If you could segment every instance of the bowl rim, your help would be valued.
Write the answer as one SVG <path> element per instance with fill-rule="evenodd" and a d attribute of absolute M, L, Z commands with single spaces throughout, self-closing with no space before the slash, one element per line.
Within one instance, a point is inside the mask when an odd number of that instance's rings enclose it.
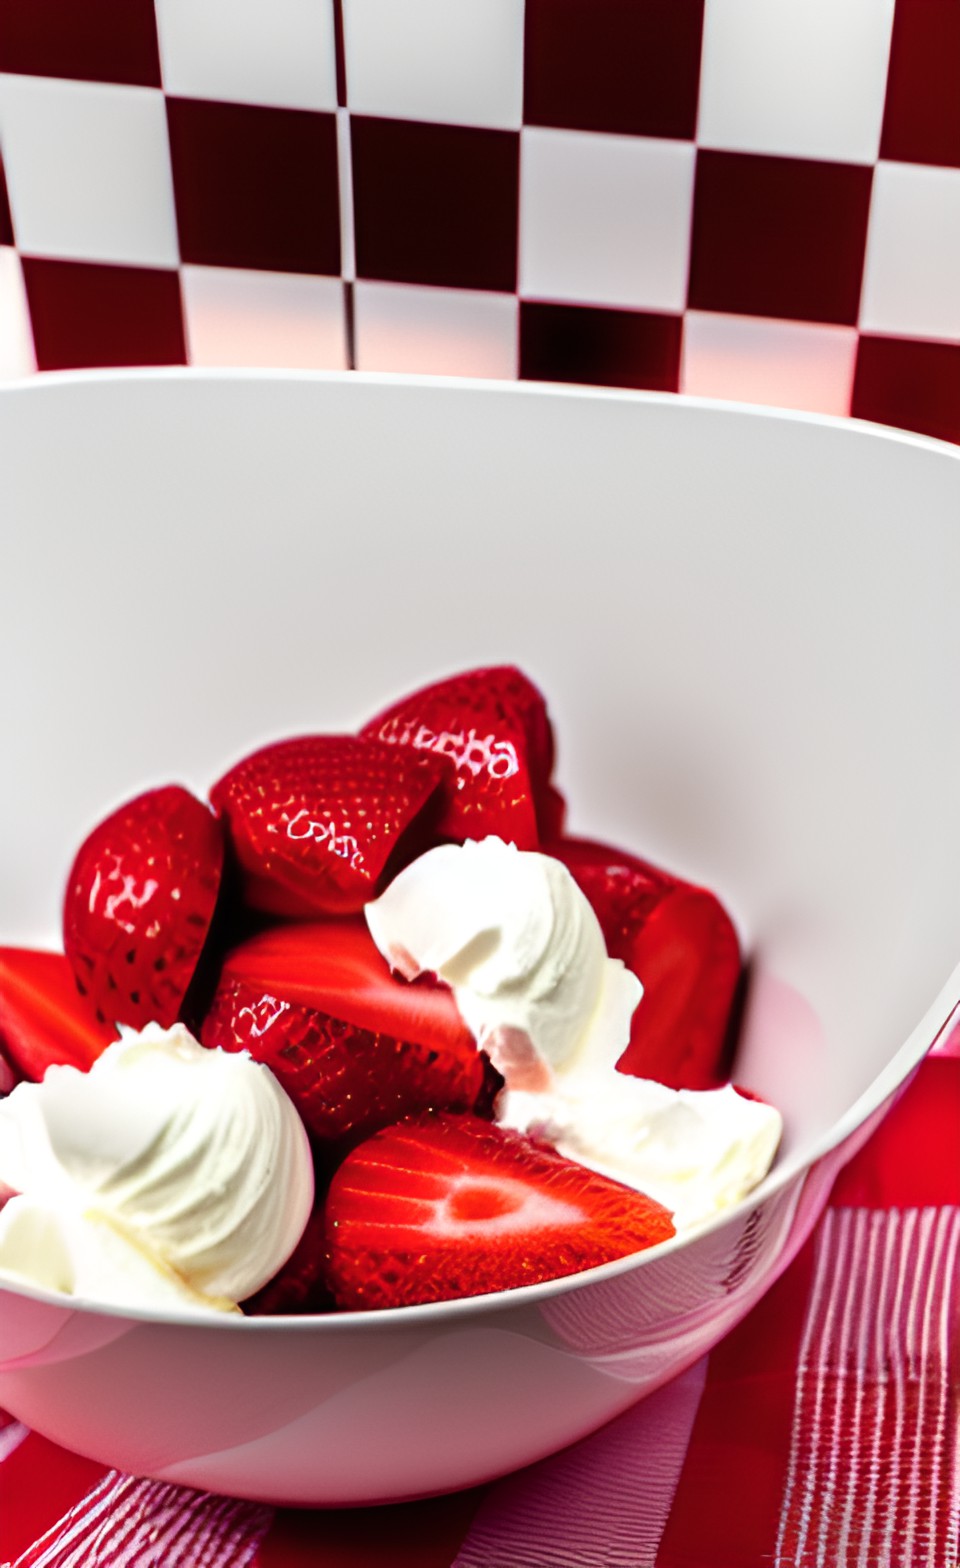
<path fill-rule="evenodd" d="M 201 1328 L 261 1334 L 372 1332 L 454 1323 L 461 1318 L 535 1305 L 652 1263 L 728 1226 L 763 1206 L 841 1146 L 904 1087 L 920 1063 L 960 1019 L 960 961 L 913 1029 L 864 1091 L 824 1133 L 774 1166 L 765 1178 L 738 1203 L 653 1247 L 574 1273 L 538 1283 L 446 1301 L 402 1307 L 324 1313 L 250 1316 L 200 1308 L 164 1310 L 114 1304 L 48 1290 L 0 1273 L 0 1295 L 7 1294 L 64 1310 L 164 1328 Z M 162 366 L 158 367 L 98 367 L 41 372 L 0 380 L 0 398 L 43 395 L 48 390 L 135 384 L 295 384 L 346 387 L 366 386 L 444 390 L 454 396 L 470 391 L 492 396 L 622 403 L 645 406 L 690 408 L 720 417 L 737 416 L 810 426 L 925 450 L 960 464 L 960 445 L 926 435 L 849 416 L 684 394 L 566 383 L 389 372 L 241 367 Z"/>

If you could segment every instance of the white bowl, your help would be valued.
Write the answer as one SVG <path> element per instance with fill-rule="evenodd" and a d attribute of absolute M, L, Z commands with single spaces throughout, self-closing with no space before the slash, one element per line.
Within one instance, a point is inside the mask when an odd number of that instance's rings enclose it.
<path fill-rule="evenodd" d="M 718 889 L 739 921 L 753 969 L 737 1075 L 784 1109 L 787 1132 L 776 1169 L 749 1201 L 689 1238 L 568 1280 L 453 1304 L 321 1319 L 174 1321 L 156 1313 L 115 1312 L 25 1289 L 0 1289 L 0 1404 L 52 1439 L 120 1468 L 256 1499 L 334 1505 L 404 1498 L 469 1485 L 534 1460 L 585 1434 L 692 1362 L 746 1313 L 809 1236 L 835 1174 L 876 1123 L 960 1000 L 960 811 L 956 810 L 960 452 L 930 441 L 854 424 L 641 395 L 385 378 L 176 373 L 62 376 L 0 390 L 5 572 L 0 583 L 0 653 L 6 710 L 0 822 L 0 940 L 55 940 L 61 883 L 78 839 L 110 806 L 148 784 L 177 779 L 201 790 L 256 741 L 298 730 L 351 727 L 406 688 L 462 666 L 507 660 L 521 664 L 549 695 L 560 738 L 559 780 L 571 800 L 573 831 L 615 840 Z"/>

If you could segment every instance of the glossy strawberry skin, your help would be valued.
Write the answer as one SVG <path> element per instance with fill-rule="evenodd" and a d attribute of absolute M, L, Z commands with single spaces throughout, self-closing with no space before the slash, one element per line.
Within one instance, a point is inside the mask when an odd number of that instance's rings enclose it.
<path fill-rule="evenodd" d="M 437 832 L 458 841 L 495 834 L 523 849 L 537 848 L 542 835 L 559 833 L 563 821 L 563 799 L 550 782 L 554 758 L 554 738 L 543 695 L 523 673 L 511 665 L 476 669 L 444 679 L 400 700 L 367 724 L 360 733 L 402 750 L 439 755 L 452 761 L 453 774 L 445 788 L 445 804 Z"/>
<path fill-rule="evenodd" d="M 269 1067 L 295 1104 L 312 1138 L 321 1145 L 336 1145 L 340 1152 L 406 1115 L 431 1108 L 472 1109 L 485 1086 L 483 1061 L 475 1046 L 440 1049 L 367 1029 L 304 1005 L 283 1000 L 258 987 L 227 980 L 222 982 L 201 1028 L 202 1044 L 232 1051 L 244 1050 Z"/>
<path fill-rule="evenodd" d="M 223 863 L 223 832 L 209 809 L 181 786 L 171 785 L 148 791 L 125 804 L 96 827 L 81 846 L 68 877 L 64 905 L 64 948 L 79 988 L 103 1020 L 139 1028 L 153 1020 L 167 1027 L 177 1019 L 207 937 L 216 905 Z"/>
<path fill-rule="evenodd" d="M 458 1013 L 450 988 L 425 976 L 411 983 L 394 978 L 361 917 L 347 917 L 273 927 L 239 944 L 224 957 L 220 984 L 239 983 L 367 1030 L 425 1046 L 439 1052 L 465 1056 L 475 1051 L 475 1041 Z"/>
<path fill-rule="evenodd" d="M 391 1308 L 489 1293 L 563 1276 L 647 1248 L 675 1233 L 669 1212 L 649 1198 L 570 1161 L 516 1133 L 474 1117 L 428 1114 L 386 1129 L 352 1150 L 335 1174 L 325 1204 L 327 1280 L 339 1307 L 349 1310 Z"/>
<path fill-rule="evenodd" d="M 50 1065 L 70 1065 L 86 1071 L 116 1035 L 115 1028 L 98 1020 L 91 1005 L 79 994 L 68 960 L 59 953 L 19 948 L 1 948 L 0 953 L 0 1046 L 19 1076 L 39 1082 Z"/>
<path fill-rule="evenodd" d="M 621 1071 L 657 1080 L 673 1088 L 704 1089 L 718 1086 L 728 1078 L 729 1029 L 742 967 L 739 943 L 732 921 L 717 898 L 707 890 L 685 882 L 624 851 L 583 839 L 560 839 L 545 847 L 568 867 L 597 914 L 611 956 L 622 960 L 640 979 L 645 992 L 632 1018 L 630 1041 L 618 1064 Z"/>
<path fill-rule="evenodd" d="M 356 912 L 375 895 L 389 860 L 407 843 L 410 855 L 428 847 L 430 822 L 424 822 L 425 842 L 416 839 L 417 820 L 450 770 L 442 759 L 418 753 L 400 754 L 387 746 L 349 736 L 296 737 L 261 748 L 231 768 L 210 791 L 210 801 L 223 819 L 242 875 L 244 898 L 251 907 L 281 916 L 305 918 L 319 914 Z"/>

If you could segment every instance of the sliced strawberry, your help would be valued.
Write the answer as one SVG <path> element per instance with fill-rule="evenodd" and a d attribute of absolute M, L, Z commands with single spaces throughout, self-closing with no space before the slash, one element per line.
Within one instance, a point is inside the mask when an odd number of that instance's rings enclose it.
<path fill-rule="evenodd" d="M 294 1102 L 310 1134 L 323 1144 L 351 1145 L 408 1114 L 432 1108 L 473 1109 L 484 1086 L 483 1060 L 472 1041 L 464 1048 L 457 1040 L 446 1050 L 376 1032 L 301 1003 L 285 1001 L 259 987 L 227 979 L 222 981 L 200 1031 L 203 1045 L 245 1051 L 269 1067 Z"/>
<path fill-rule="evenodd" d="M 741 969 L 739 942 L 732 921 L 717 898 L 707 890 L 682 881 L 625 852 L 586 840 L 560 839 L 546 847 L 567 865 L 597 913 L 611 957 L 620 958 L 639 978 L 645 991 L 633 1017 L 630 1041 L 618 1064 L 621 1071 L 658 1080 L 672 1088 L 710 1089 L 726 1078 L 727 1033 Z"/>
<path fill-rule="evenodd" d="M 339 1306 L 349 1309 L 396 1307 L 505 1290 L 569 1274 L 651 1246 L 675 1233 L 669 1212 L 648 1197 L 574 1163 L 516 1133 L 473 1117 L 442 1114 L 421 1116 L 378 1133 L 350 1153 L 333 1177 L 325 1208 L 328 1283 Z"/>
<path fill-rule="evenodd" d="M 291 1003 L 297 1003 L 357 1027 L 446 1053 L 464 1055 L 476 1050 L 473 1037 L 460 1017 L 450 988 L 424 975 L 411 984 L 394 978 L 360 917 L 285 925 L 267 930 L 238 945 L 225 957 L 220 983 L 239 982 Z"/>
<path fill-rule="evenodd" d="M 166 1027 L 177 1019 L 200 956 L 215 909 L 223 862 L 223 839 L 220 825 L 206 806 L 179 785 L 151 790 L 124 805 L 95 828 L 81 847 L 68 877 L 64 906 L 64 947 L 78 986 L 102 1019 L 138 1027 L 155 1020 Z"/>
<path fill-rule="evenodd" d="M 252 907 L 280 915 L 306 918 L 315 914 L 356 912 L 375 895 L 388 861 L 451 769 L 442 759 L 414 753 L 403 754 L 371 740 L 340 736 L 311 736 L 291 739 L 262 748 L 233 767 L 211 790 L 210 801 L 223 817 L 243 876 L 244 896 Z M 410 839 L 409 848 L 412 854 L 428 846 Z"/>
<path fill-rule="evenodd" d="M 90 1004 L 79 994 L 68 960 L 59 953 L 16 948 L 1 948 L 0 953 L 0 1047 L 21 1076 L 39 1082 L 49 1065 L 72 1065 L 85 1071 L 117 1035 L 116 1029 L 98 1020 Z M 0 1081 L 4 1072 L 0 1061 Z"/>
<path fill-rule="evenodd" d="M 437 828 L 441 834 L 459 840 L 495 834 L 523 849 L 536 848 L 542 835 L 559 832 L 563 814 L 563 799 L 549 783 L 554 759 L 553 733 L 542 694 L 519 670 L 509 665 L 478 669 L 455 675 L 407 696 L 366 725 L 361 733 L 400 748 L 441 755 L 452 760 L 456 772 L 446 787 L 446 806 Z"/>

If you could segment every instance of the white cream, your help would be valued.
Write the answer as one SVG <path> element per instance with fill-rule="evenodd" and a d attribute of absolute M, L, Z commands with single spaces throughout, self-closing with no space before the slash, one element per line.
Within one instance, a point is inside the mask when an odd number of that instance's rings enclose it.
<path fill-rule="evenodd" d="M 566 868 L 551 856 L 521 851 L 495 837 L 430 850 L 402 871 L 379 898 L 366 906 L 366 919 L 375 943 L 394 969 L 410 980 L 420 972 L 433 972 L 452 987 L 458 1010 L 471 1032 L 509 1083 L 526 1088 L 548 1087 L 553 1073 L 581 1060 L 613 1066 L 629 1040 L 630 1019 L 643 991 L 641 985 L 619 960 L 610 960 L 595 913 Z"/>
<path fill-rule="evenodd" d="M 543 1094 L 506 1089 L 498 1105 L 498 1120 L 506 1126 L 547 1140 L 565 1156 L 646 1193 L 672 1211 L 678 1232 L 722 1212 L 747 1194 L 767 1174 L 782 1133 L 782 1119 L 775 1107 L 743 1097 L 731 1086 L 709 1091 L 673 1090 L 661 1084 L 618 1073 L 557 1074 L 553 1090 Z"/>
<path fill-rule="evenodd" d="M 22 1276 L 33 1252 L 33 1278 L 40 1284 L 54 1275 L 72 1284 L 71 1293 L 131 1301 L 167 1306 L 182 1286 L 184 1298 L 219 1307 L 246 1299 L 276 1274 L 299 1240 L 313 1205 L 313 1175 L 309 1144 L 297 1111 L 270 1071 L 245 1054 L 203 1049 L 181 1024 L 167 1031 L 151 1024 L 138 1034 L 126 1030 L 85 1075 L 71 1067 L 51 1067 L 41 1084 L 19 1084 L 0 1105 L 0 1184 L 18 1193 L 0 1212 L 0 1268 Z"/>
<path fill-rule="evenodd" d="M 629 1038 L 631 1016 L 643 992 L 639 980 L 607 954 L 600 924 L 570 873 L 553 857 L 523 851 L 492 837 L 432 850 L 408 866 L 365 911 L 372 936 L 390 965 L 408 979 L 429 970 L 451 985 L 461 1017 L 506 1080 L 495 1111 L 501 1124 L 548 1139 L 562 1154 L 653 1196 L 673 1212 L 678 1230 L 693 1225 L 738 1201 L 763 1177 L 772 1162 L 783 1126 L 775 1108 L 747 1100 L 731 1087 L 716 1091 L 677 1091 L 614 1070 Z"/>

